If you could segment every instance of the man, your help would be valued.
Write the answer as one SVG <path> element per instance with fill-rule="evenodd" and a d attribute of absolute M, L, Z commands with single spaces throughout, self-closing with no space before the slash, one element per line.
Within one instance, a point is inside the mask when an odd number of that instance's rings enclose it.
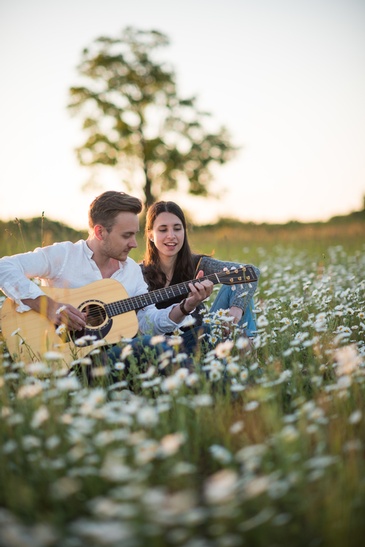
<path fill-rule="evenodd" d="M 76 243 L 62 242 L 28 252 L 0 259 L 0 289 L 17 304 L 17 311 L 21 313 L 30 309 L 42 314 L 54 325 L 64 324 L 70 331 L 82 331 L 86 325 L 86 317 L 84 313 L 69 303 L 60 302 L 43 293 L 42 287 L 33 282 L 31 278 L 39 278 L 42 284 L 51 287 L 79 288 L 95 281 L 107 278 L 113 278 L 122 284 L 130 297 L 147 293 L 148 289 L 138 264 L 128 256 L 129 252 L 137 246 L 136 235 L 139 230 L 138 214 L 142 211 L 141 201 L 122 192 L 107 191 L 97 197 L 91 204 L 89 210 L 89 234 L 87 240 L 81 240 Z M 137 311 L 138 324 L 140 332 L 145 335 L 152 335 L 168 333 L 178 328 L 194 308 L 212 293 L 213 283 L 207 280 L 189 284 L 190 292 L 184 303 L 184 307 L 172 304 L 169 308 L 158 310 L 153 304 Z"/>

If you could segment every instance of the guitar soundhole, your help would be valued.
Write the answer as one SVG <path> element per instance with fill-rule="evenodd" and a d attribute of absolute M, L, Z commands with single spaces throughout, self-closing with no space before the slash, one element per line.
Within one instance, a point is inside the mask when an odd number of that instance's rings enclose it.
<path fill-rule="evenodd" d="M 98 327 L 102 325 L 106 320 L 107 316 L 105 309 L 101 306 L 97 304 L 88 304 L 81 309 L 82 312 L 87 314 L 86 322 L 88 327 Z"/>

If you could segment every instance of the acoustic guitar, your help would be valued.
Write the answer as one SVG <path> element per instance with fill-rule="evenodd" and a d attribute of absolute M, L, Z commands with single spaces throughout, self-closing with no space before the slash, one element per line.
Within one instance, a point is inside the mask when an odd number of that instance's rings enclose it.
<path fill-rule="evenodd" d="M 86 327 L 81 331 L 71 331 L 57 327 L 44 316 L 32 310 L 22 313 L 16 312 L 16 303 L 7 297 L 1 309 L 1 329 L 9 352 L 14 360 L 20 360 L 26 363 L 41 359 L 46 352 L 55 351 L 62 354 L 62 360 L 69 364 L 74 360 L 81 358 L 103 343 L 108 344 L 118 343 L 124 338 L 133 338 L 138 331 L 137 311 L 150 305 L 166 301 L 177 296 L 187 296 L 189 292 L 189 284 L 207 279 L 216 284 L 235 285 L 258 281 L 254 270 L 250 265 L 241 268 L 226 270 L 205 276 L 201 278 L 166 287 L 133 297 L 129 297 L 122 284 L 114 279 L 103 279 L 76 289 L 41 287 L 45 294 L 59 302 L 70 304 L 86 314 Z"/>

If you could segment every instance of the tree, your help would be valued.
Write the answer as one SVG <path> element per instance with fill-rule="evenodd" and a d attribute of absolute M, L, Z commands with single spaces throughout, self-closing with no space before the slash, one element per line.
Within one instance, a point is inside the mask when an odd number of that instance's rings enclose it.
<path fill-rule="evenodd" d="M 85 142 L 75 150 L 80 164 L 86 166 L 104 165 L 121 168 L 129 180 L 139 172 L 145 198 L 145 205 L 148 206 L 165 191 L 179 189 L 185 179 L 188 193 L 203 196 L 208 195 L 214 165 L 223 164 L 232 158 L 237 149 L 231 143 L 227 130 L 223 126 L 217 131 L 209 130 L 207 120 L 211 114 L 197 110 L 195 97 L 181 99 L 178 95 L 174 72 L 166 63 L 155 61 L 155 51 L 170 44 L 167 36 L 155 30 L 145 31 L 127 27 L 118 38 L 98 37 L 89 48 L 84 50 L 78 72 L 86 81 L 85 85 L 70 88 L 70 102 L 68 107 L 72 113 L 79 114 L 83 119 L 83 129 L 87 136 Z"/>

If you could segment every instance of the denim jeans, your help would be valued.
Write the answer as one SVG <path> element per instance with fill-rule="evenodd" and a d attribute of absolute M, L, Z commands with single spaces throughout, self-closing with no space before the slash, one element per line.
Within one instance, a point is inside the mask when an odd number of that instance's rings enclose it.
<path fill-rule="evenodd" d="M 230 285 L 222 285 L 210 309 L 210 312 L 215 312 L 221 309 L 229 309 L 233 305 L 233 301 L 235 297 L 235 292 Z M 254 336 L 257 330 L 256 321 L 254 310 L 254 301 L 255 300 L 251 299 L 238 325 L 241 326 L 247 322 L 247 326 L 245 327 L 246 333 L 249 337 Z"/>
<path fill-rule="evenodd" d="M 207 338 L 210 332 L 210 325 L 201 325 L 201 326 L 190 329 L 183 333 L 182 336 L 183 342 L 180 350 L 190 356 L 197 350 L 198 346 L 201 346 L 201 348 L 206 350 L 209 349 L 209 344 Z"/>

